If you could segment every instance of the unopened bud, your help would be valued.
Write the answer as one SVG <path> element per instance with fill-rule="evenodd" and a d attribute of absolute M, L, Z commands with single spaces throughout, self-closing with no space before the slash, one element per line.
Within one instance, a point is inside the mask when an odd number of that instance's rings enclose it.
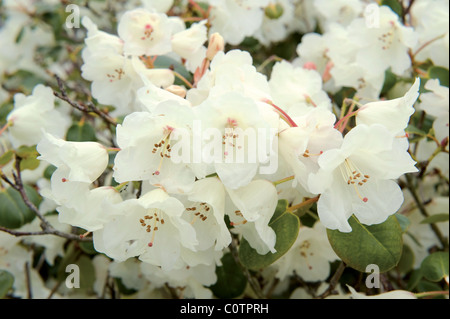
<path fill-rule="evenodd" d="M 283 15 L 284 11 L 284 10 L 281 4 L 277 3 L 270 3 L 265 9 L 265 16 L 270 19 L 275 20 L 279 18 Z"/>
<path fill-rule="evenodd" d="M 214 33 L 210 36 L 209 41 L 209 43 L 206 54 L 207 59 L 211 61 L 217 53 L 217 52 L 222 51 L 224 50 L 225 44 L 223 37 L 218 33 Z"/>
<path fill-rule="evenodd" d="M 449 142 L 449 137 L 445 137 L 441 142 L 440 144 L 442 149 L 445 149 L 447 146 Z"/>
<path fill-rule="evenodd" d="M 170 85 L 170 86 L 166 88 L 166 90 L 174 94 L 183 98 L 186 96 L 186 89 L 184 87 L 177 85 Z"/>

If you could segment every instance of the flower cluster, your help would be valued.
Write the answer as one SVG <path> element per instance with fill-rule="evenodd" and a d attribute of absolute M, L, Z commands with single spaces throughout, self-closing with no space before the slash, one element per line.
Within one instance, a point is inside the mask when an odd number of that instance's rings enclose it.
<path fill-rule="evenodd" d="M 14 263 L 30 263 L 31 253 L 19 246 L 20 236 L 25 236 L 25 244 L 44 246 L 46 263 L 53 266 L 68 250 L 66 241 L 92 241 L 91 256 L 86 258 L 98 276 L 92 290 L 100 297 L 111 276 L 138 297 L 162 297 L 166 287 L 179 289 L 184 297 L 207 298 L 220 295 L 218 270 L 236 263 L 257 271 L 281 294 L 292 291 L 288 281 L 298 276 L 305 282 L 325 282 L 339 259 L 359 271 L 361 267 L 339 249 L 341 243 L 332 236 L 357 236 L 358 228 L 387 227 L 394 221 L 402 252 L 401 216 L 411 224 L 409 249 L 416 255 L 415 266 L 419 268 L 429 248 L 441 245 L 448 248 L 448 231 L 437 229 L 435 220 L 417 230 L 424 217 L 448 211 L 441 199 L 448 198 L 448 146 L 449 124 L 448 58 L 449 54 L 448 1 L 420 0 L 398 9 L 370 1 L 224 0 L 186 1 L 133 1 L 137 4 L 115 4 L 117 25 L 112 23 L 93 8 L 84 8 L 80 31 L 64 30 L 79 46 L 39 65 L 33 62 L 33 57 L 56 45 L 53 33 L 42 26 L 35 27 L 32 18 L 43 9 L 31 0 L 22 5 L 5 1 L 6 20 L 0 29 L 0 77 L 6 80 L 0 91 L 0 101 L 10 106 L 4 117 L 0 161 L 0 195 L 18 190 L 25 203 L 39 218 L 12 228 L 0 215 L 0 268 L 15 275 L 14 294 L 24 298 L 26 290 Z M 294 44 L 293 56 L 282 58 L 274 54 L 262 57 L 242 44 L 254 40 L 261 52 L 285 43 Z M 22 69 L 40 78 L 27 94 L 14 92 L 14 73 Z M 53 295 L 33 268 L 33 287 L 39 297 Z M 290 216 L 299 223 L 292 233 L 278 226 Z M 24 184 L 33 185 L 40 202 L 31 203 L 31 195 L 25 191 Z M 291 298 L 311 297 L 307 291 L 295 291 Z M 47 240 L 37 241 L 31 235 L 40 229 Z M 419 196 L 416 190 L 425 186 L 427 191 Z M 261 264 L 245 261 L 266 258 Z M 335 288 L 331 282 L 324 298 Z M 353 298 L 362 296 L 350 287 Z M 59 289 L 61 297 L 70 292 Z M 262 293 L 252 285 L 257 297 Z"/>

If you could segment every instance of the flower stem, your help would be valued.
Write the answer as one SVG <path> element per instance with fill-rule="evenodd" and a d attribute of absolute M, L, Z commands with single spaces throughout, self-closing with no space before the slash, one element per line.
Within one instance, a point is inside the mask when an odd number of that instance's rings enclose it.
<path fill-rule="evenodd" d="M 320 195 L 317 196 L 313 198 L 308 199 L 299 204 L 288 207 L 287 210 L 290 212 L 292 212 L 304 207 L 312 204 L 318 201 L 320 197 Z"/>
<path fill-rule="evenodd" d="M 295 178 L 294 174 L 293 176 L 290 176 L 277 181 L 273 182 L 273 185 L 276 186 L 283 183 L 294 179 Z"/>

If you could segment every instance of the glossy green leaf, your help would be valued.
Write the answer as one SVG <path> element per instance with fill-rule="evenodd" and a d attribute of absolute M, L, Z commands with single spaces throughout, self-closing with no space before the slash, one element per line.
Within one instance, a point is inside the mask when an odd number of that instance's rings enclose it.
<path fill-rule="evenodd" d="M 215 296 L 219 298 L 235 298 L 240 296 L 244 291 L 246 287 L 247 283 L 247 279 L 242 270 L 236 262 L 231 253 L 227 253 L 221 258 L 222 265 L 216 268 L 217 281 L 214 285 L 210 287 Z"/>
<path fill-rule="evenodd" d="M 428 69 L 428 77 L 432 79 L 439 79 L 440 85 L 443 86 L 449 87 L 449 70 L 445 68 L 437 66 L 433 66 Z"/>
<path fill-rule="evenodd" d="M 426 257 L 423 261 L 420 268 L 422 273 L 425 278 L 431 281 L 437 282 L 444 278 L 444 277 L 449 276 L 449 252 L 436 252 Z"/>
<path fill-rule="evenodd" d="M 434 223 L 445 222 L 449 221 L 449 214 L 443 213 L 442 214 L 438 214 L 432 215 L 426 218 L 419 223 L 423 224 L 430 224 Z"/>
<path fill-rule="evenodd" d="M 22 198 L 19 192 L 10 187 L 0 192 L 0 226 L 6 227 L 12 229 L 19 228 L 24 225 L 32 221 L 35 217 L 34 212 L 27 207 Z M 39 195 L 33 187 L 26 185 L 24 187 L 27 195 L 30 200 L 35 206 L 39 205 L 41 199 Z"/>
<path fill-rule="evenodd" d="M 349 223 L 352 228 L 352 232 L 348 233 L 344 233 L 337 230 L 327 230 L 328 237 L 331 245 L 338 256 L 349 266 L 361 272 L 365 272 L 367 266 L 371 264 L 376 264 L 379 268 L 381 272 L 385 272 L 396 266 L 400 260 L 402 253 L 403 242 L 402 237 L 402 230 L 396 217 L 391 215 L 385 222 L 380 224 L 367 226 L 360 223 L 354 215 L 349 218 Z"/>
<path fill-rule="evenodd" d="M 0 268 L 0 299 L 6 296 L 7 294 L 13 286 L 14 282 L 14 276 L 9 272 L 5 270 L 1 270 Z"/>
<path fill-rule="evenodd" d="M 84 122 L 85 123 L 81 123 L 73 124 L 68 130 L 66 136 L 66 140 L 69 141 L 79 142 L 90 141 L 96 141 L 96 133 L 93 127 L 88 123 Z"/>
<path fill-rule="evenodd" d="M 300 224 L 299 218 L 295 215 L 287 211 L 288 202 L 285 200 L 279 200 L 276 210 L 269 224 L 276 234 L 275 253 L 270 252 L 264 255 L 258 254 L 256 250 L 252 248 L 248 242 L 244 239 L 242 240 L 239 251 L 239 257 L 242 264 L 249 269 L 256 270 L 264 268 L 268 266 L 284 255 L 289 250 L 296 240 L 299 232 Z"/>

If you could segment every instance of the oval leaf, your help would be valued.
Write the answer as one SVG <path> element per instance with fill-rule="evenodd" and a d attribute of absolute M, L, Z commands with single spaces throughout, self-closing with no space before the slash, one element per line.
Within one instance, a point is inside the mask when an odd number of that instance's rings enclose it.
<path fill-rule="evenodd" d="M 0 270 L 0 299 L 4 297 L 13 286 L 14 282 L 14 278 L 12 274 L 9 272 L 5 270 Z"/>
<path fill-rule="evenodd" d="M 264 268 L 268 266 L 284 255 L 289 250 L 296 240 L 297 238 L 300 226 L 300 222 L 298 217 L 287 211 L 288 202 L 285 200 L 279 200 L 276 210 L 269 224 L 276 234 L 275 253 L 270 252 L 264 255 L 258 254 L 256 250 L 252 248 L 248 242 L 244 239 L 242 241 L 239 250 L 239 257 L 243 265 L 249 269 L 256 270 Z"/>
<path fill-rule="evenodd" d="M 231 253 L 227 253 L 221 258 L 222 266 L 216 268 L 217 281 L 214 285 L 210 287 L 210 288 L 216 297 L 224 299 L 231 298 L 235 298 L 241 295 L 244 291 L 246 287 L 247 283 L 247 278 L 243 273 L 239 266 L 235 261 Z"/>
<path fill-rule="evenodd" d="M 402 230 L 396 217 L 391 215 L 384 223 L 368 226 L 360 223 L 354 215 L 350 217 L 349 222 L 352 228 L 352 232 L 348 233 L 344 233 L 337 230 L 333 230 L 327 229 L 328 238 L 332 247 L 338 256 L 349 266 L 361 272 L 365 272 L 368 265 L 375 264 L 379 267 L 380 272 L 385 272 L 396 266 L 401 259 L 403 243 L 402 238 Z"/>
<path fill-rule="evenodd" d="M 96 141 L 96 134 L 94 128 L 89 124 L 85 122 L 83 123 L 80 122 L 71 126 L 68 130 L 66 136 L 66 140 L 69 141 L 79 142 L 90 141 Z"/>
<path fill-rule="evenodd" d="M 28 208 L 24 202 L 19 192 L 10 187 L 0 192 L 0 226 L 12 229 L 19 228 L 24 225 L 30 222 L 34 219 L 35 215 L 33 211 Z M 30 200 L 35 206 L 39 205 L 41 199 L 35 189 L 30 186 L 26 185 L 24 187 L 27 195 Z"/>
<path fill-rule="evenodd" d="M 423 261 L 420 268 L 422 273 L 425 278 L 431 281 L 437 282 L 444 278 L 444 277 L 449 276 L 449 252 L 436 252 L 426 257 Z"/>
<path fill-rule="evenodd" d="M 440 85 L 443 86 L 449 87 L 449 70 L 445 68 L 437 66 L 433 66 L 428 69 L 428 74 L 429 78 L 434 79 L 439 79 Z"/>

